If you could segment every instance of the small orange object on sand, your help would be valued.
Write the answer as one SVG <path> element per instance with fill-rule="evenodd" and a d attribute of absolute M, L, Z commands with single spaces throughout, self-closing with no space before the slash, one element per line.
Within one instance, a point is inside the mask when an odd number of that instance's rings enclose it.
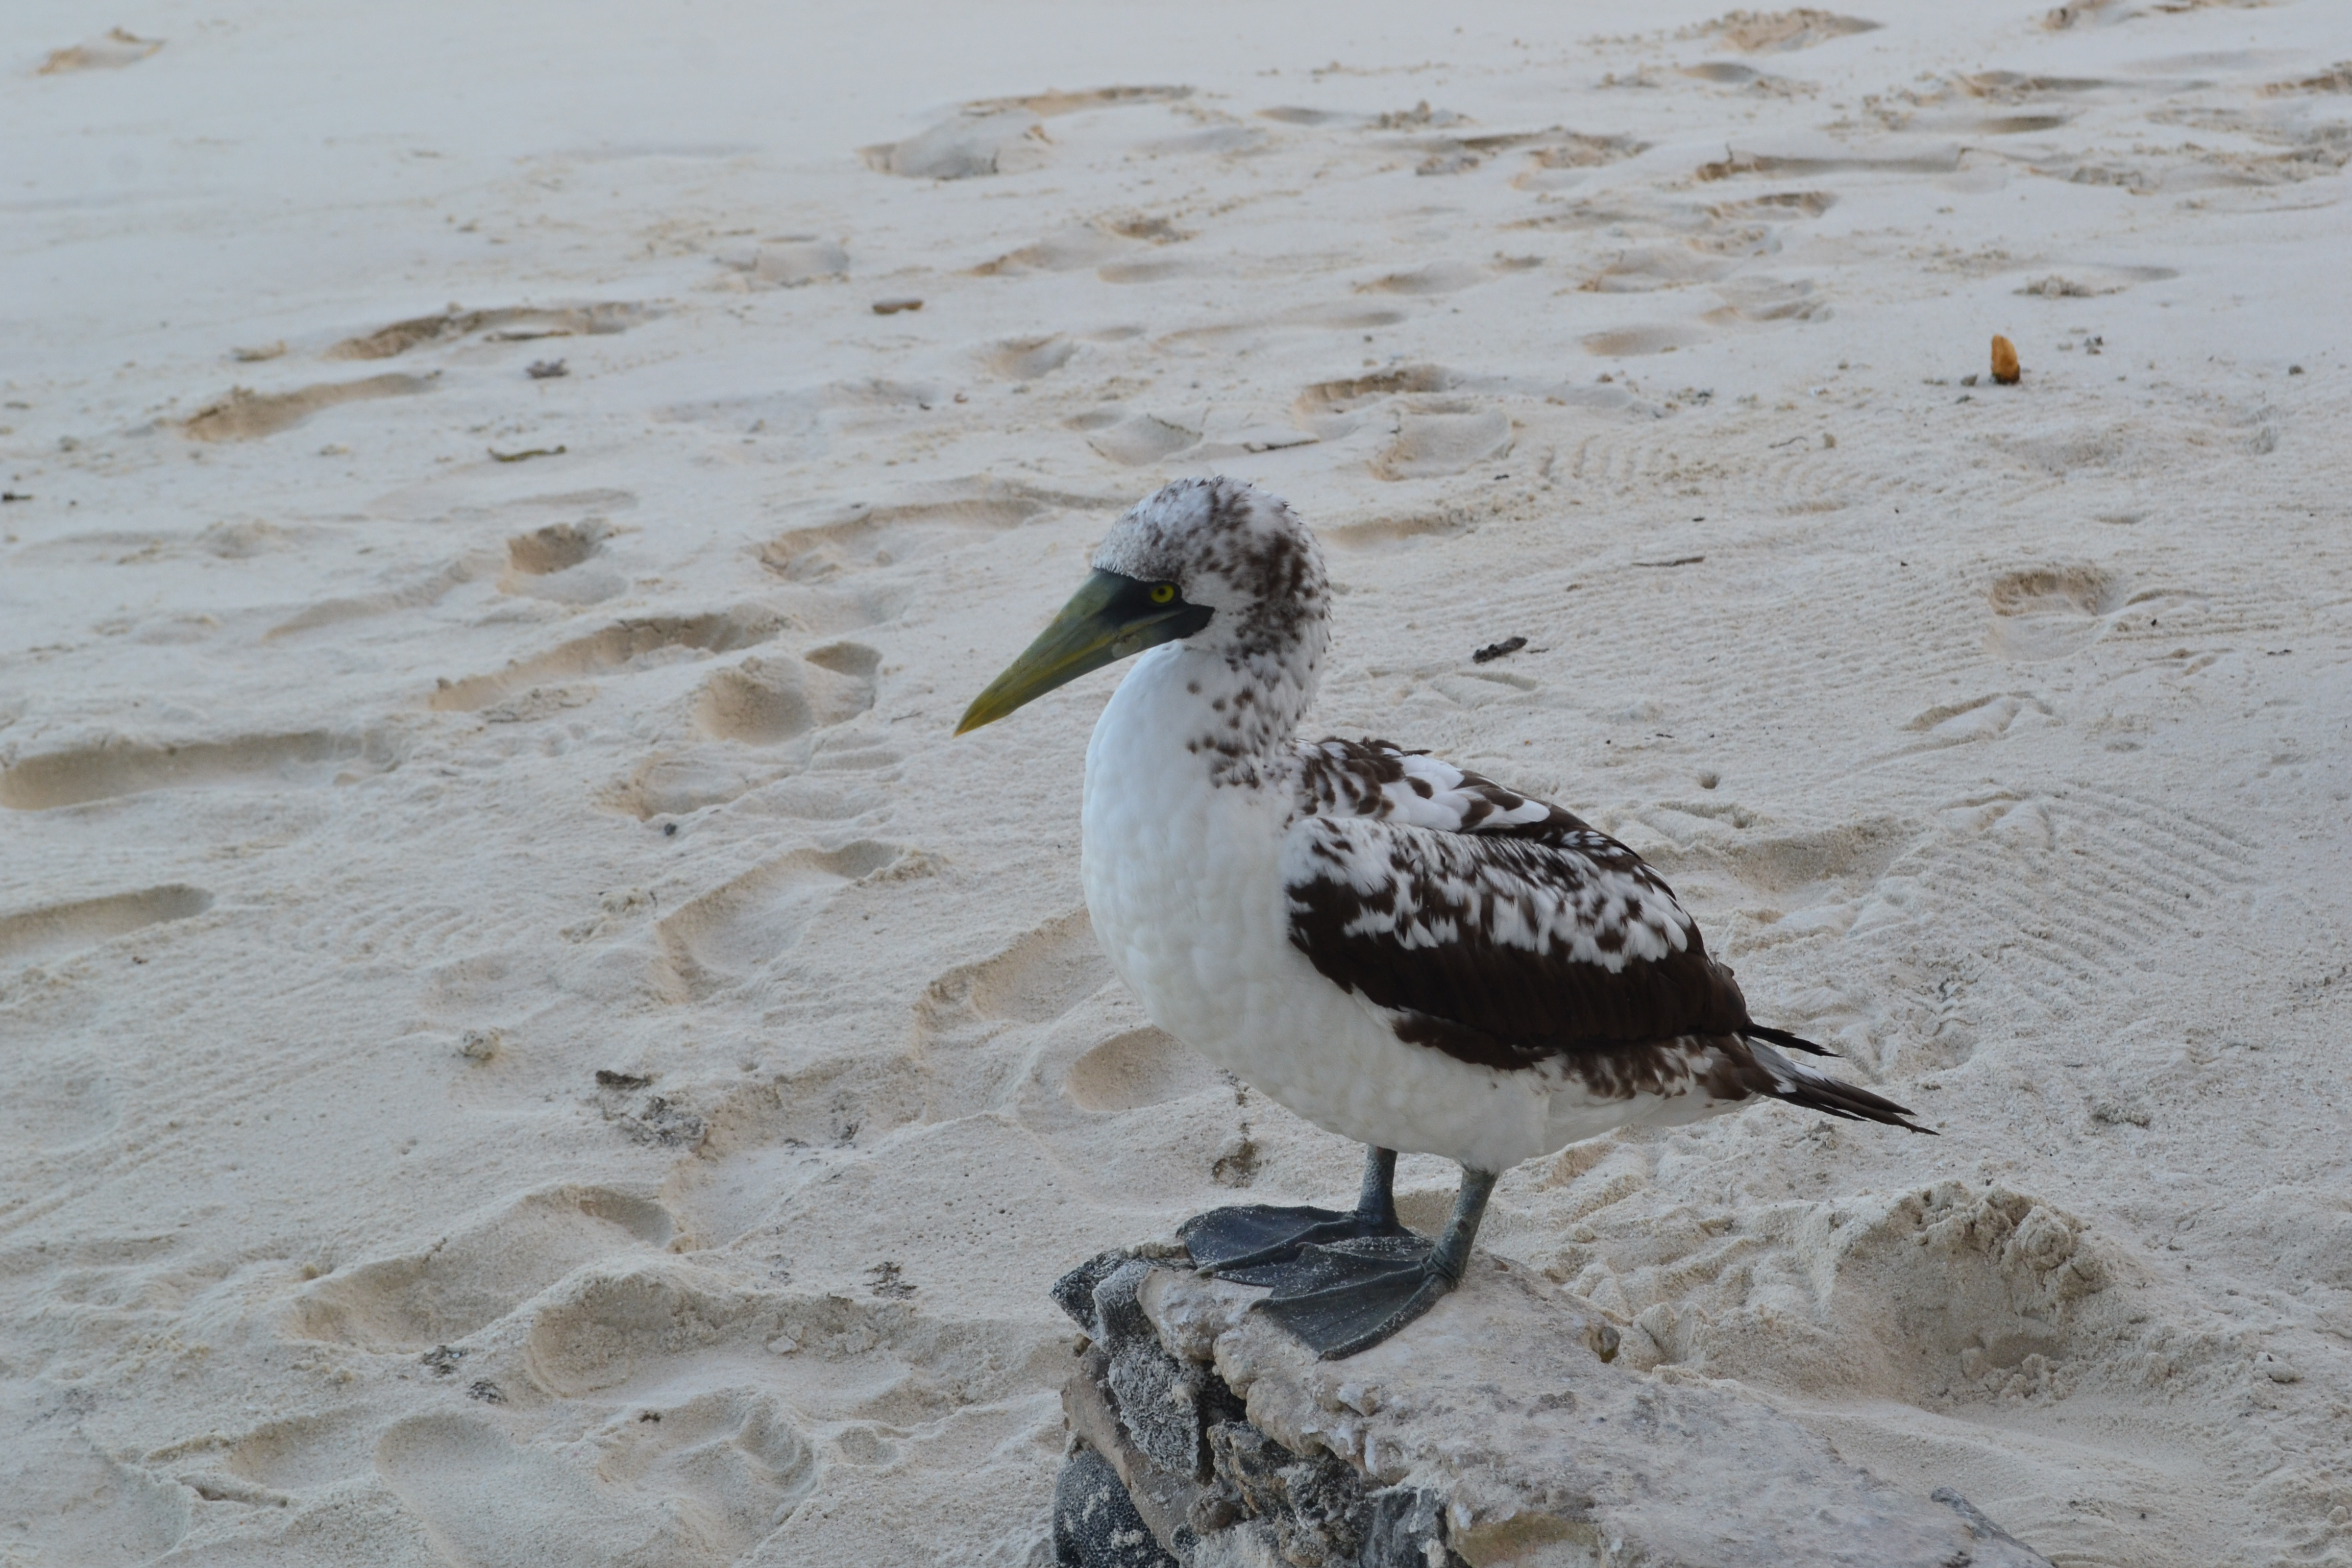
<path fill-rule="evenodd" d="M 2014 346 L 2005 336 L 1997 334 L 1991 340 L 1991 374 L 1994 381 L 2002 384 L 2013 384 L 2019 382 L 2022 370 Z"/>

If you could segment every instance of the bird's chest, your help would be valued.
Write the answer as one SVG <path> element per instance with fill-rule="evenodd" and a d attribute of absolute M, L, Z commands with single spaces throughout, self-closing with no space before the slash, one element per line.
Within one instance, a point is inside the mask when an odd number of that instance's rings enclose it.
<path fill-rule="evenodd" d="M 1089 746 L 1084 813 L 1083 878 L 1095 933 L 1112 963 L 1160 1026 L 1204 1049 L 1246 1033 L 1297 980 L 1301 960 L 1288 943 L 1279 865 L 1289 805 L 1283 791 L 1214 780 L 1211 758 L 1192 744 L 1200 730 L 1186 721 L 1194 704 L 1171 659 L 1145 660 L 1116 693 Z"/>

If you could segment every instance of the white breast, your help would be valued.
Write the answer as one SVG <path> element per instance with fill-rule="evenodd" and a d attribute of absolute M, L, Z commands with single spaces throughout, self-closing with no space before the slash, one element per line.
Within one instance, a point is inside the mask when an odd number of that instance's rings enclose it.
<path fill-rule="evenodd" d="M 1270 791 L 1211 785 L 1208 760 L 1186 746 L 1201 731 L 1202 704 L 1185 668 L 1207 658 L 1172 645 L 1145 654 L 1129 673 L 1097 726 L 1087 757 L 1082 872 L 1094 929 L 1114 967 L 1140 997 L 1155 1022 L 1245 1079 L 1251 1076 L 1232 1058 L 1238 1042 L 1257 1033 L 1260 1021 L 1295 1003 L 1297 967 L 1320 981 L 1288 945 L 1278 866 L 1286 808 Z"/>
<path fill-rule="evenodd" d="M 1386 1148 L 1438 1153 L 1494 1171 L 1664 1109 L 1620 1101 L 1596 1106 L 1575 1086 L 1547 1071 L 1497 1072 L 1399 1040 L 1384 1017 L 1322 976 L 1291 942 L 1279 866 L 1293 805 L 1287 789 L 1211 784 L 1210 758 L 1186 743 L 1215 729 L 1210 692 L 1226 673 L 1208 656 L 1171 644 L 1146 654 L 1132 667 L 1098 722 L 1087 752 L 1082 874 L 1094 930 L 1111 963 L 1157 1025 L 1263 1093 L 1330 1131 Z"/>

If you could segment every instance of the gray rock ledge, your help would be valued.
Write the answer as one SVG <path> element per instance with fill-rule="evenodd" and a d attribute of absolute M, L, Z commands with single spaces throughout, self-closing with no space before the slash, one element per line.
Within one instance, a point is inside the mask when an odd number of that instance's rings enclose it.
<path fill-rule="evenodd" d="M 1054 1551 L 1058 1568 L 2051 1568 L 1949 1488 L 1918 1497 L 1874 1478 L 1742 1386 L 1670 1368 L 1645 1374 L 1614 1364 L 1618 1331 L 1524 1268 L 1479 1254 L 1461 1289 L 1394 1340 L 1346 1361 L 1326 1363 L 1249 1309 L 1262 1290 L 1196 1278 L 1173 1248 L 1106 1252 L 1059 1280 L 1054 1296 L 1091 1338 L 1063 1394 L 1073 1453 L 1057 1500 Z"/>

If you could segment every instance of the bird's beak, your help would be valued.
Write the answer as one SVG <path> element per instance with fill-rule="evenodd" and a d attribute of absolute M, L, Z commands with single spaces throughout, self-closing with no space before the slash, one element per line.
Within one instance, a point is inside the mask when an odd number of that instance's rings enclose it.
<path fill-rule="evenodd" d="M 1162 642 L 1190 635 L 1206 626 L 1213 611 L 1174 597 L 1162 604 L 1152 602 L 1154 585 L 1107 571 L 1095 571 L 1035 640 L 972 701 L 954 732 L 960 735 L 1006 716 L 1034 699 L 1085 674 Z"/>

